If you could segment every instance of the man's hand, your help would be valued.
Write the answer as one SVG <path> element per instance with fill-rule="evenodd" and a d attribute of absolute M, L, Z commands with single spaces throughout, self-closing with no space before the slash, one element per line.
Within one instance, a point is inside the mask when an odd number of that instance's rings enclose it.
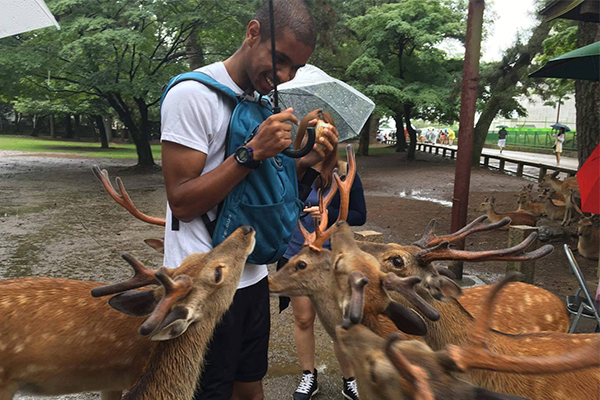
<path fill-rule="evenodd" d="M 247 145 L 253 149 L 254 157 L 255 160 L 264 160 L 275 156 L 292 145 L 292 137 L 291 133 L 292 127 L 292 123 L 298 125 L 299 121 L 293 114 L 293 108 L 288 108 L 286 110 L 268 117 L 259 127 L 257 133 Z"/>
<path fill-rule="evenodd" d="M 337 148 L 339 134 L 337 130 L 334 126 L 330 125 L 323 129 L 322 135 L 314 145 L 312 150 L 305 156 L 299 159 L 297 163 L 297 168 L 301 170 L 311 167 L 322 161 Z M 315 119 L 309 122 L 308 127 L 314 127 L 318 121 Z"/>

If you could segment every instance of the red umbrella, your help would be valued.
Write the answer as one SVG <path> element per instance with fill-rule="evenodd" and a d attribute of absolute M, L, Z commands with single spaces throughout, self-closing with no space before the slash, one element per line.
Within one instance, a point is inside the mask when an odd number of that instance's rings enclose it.
<path fill-rule="evenodd" d="M 577 177 L 581 198 L 581 207 L 582 211 L 596 214 L 600 214 L 600 143 L 592 153 L 577 173 Z"/>

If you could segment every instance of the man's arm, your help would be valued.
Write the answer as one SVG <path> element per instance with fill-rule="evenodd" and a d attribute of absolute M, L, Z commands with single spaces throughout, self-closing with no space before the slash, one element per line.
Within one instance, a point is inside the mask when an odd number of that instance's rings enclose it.
<path fill-rule="evenodd" d="M 212 171 L 202 175 L 207 156 L 202 152 L 168 141 L 162 141 L 162 164 L 168 201 L 173 215 L 182 221 L 187 222 L 206 213 L 220 203 L 229 193 L 251 170 L 238 164 L 232 155 Z M 262 160 L 273 157 L 291 145 L 291 126 L 289 122 L 298 123 L 297 118 L 292 114 L 292 110 L 288 109 L 278 114 L 271 116 L 261 124 L 255 136 L 247 145 L 253 148 L 255 160 Z"/>

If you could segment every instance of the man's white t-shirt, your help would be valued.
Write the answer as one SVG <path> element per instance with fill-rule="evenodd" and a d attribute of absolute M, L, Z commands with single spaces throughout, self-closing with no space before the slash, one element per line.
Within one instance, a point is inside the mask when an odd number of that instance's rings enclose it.
<path fill-rule="evenodd" d="M 201 152 L 208 156 L 202 174 L 210 172 L 224 161 L 226 134 L 233 109 L 231 101 L 222 94 L 196 81 L 184 81 L 171 88 L 167 94 L 161 108 L 161 140 L 173 142 Z M 177 268 L 185 258 L 193 253 L 210 251 L 213 247 L 211 238 L 200 216 L 187 223 L 180 221 L 178 232 L 171 229 L 172 213 L 169 204 L 167 204 L 164 256 L 164 266 L 168 268 Z M 220 83 L 230 88 L 237 94 L 244 93 L 231 78 L 222 62 L 218 62 L 196 70 L 208 75 Z M 266 266 L 247 263 L 242 274 L 238 289 L 250 286 L 258 282 L 268 274 Z M 216 218 L 217 206 L 207 213 L 211 221 Z"/>

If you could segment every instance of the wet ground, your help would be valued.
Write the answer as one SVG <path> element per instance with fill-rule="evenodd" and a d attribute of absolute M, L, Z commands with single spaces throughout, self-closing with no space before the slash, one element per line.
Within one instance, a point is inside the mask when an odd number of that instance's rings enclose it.
<path fill-rule="evenodd" d="M 164 216 L 166 199 L 161 170 L 140 170 L 131 166 L 135 161 L 77 158 L 64 158 L 56 154 L 49 156 L 0 152 L 0 237 L 0 280 L 30 276 L 47 276 L 110 282 L 121 280 L 129 276 L 129 267 L 120 257 L 123 252 L 129 252 L 148 266 L 159 267 L 163 257 L 142 242 L 147 238 L 162 238 L 163 229 L 138 221 L 110 199 L 91 172 L 91 166 L 95 163 L 108 170 L 111 177 L 120 176 L 138 208 L 149 215 Z M 438 219 L 438 232 L 448 232 L 454 176 L 454 162 L 418 152 L 418 161 L 408 162 L 399 154 L 358 158 L 359 171 L 365 189 L 368 211 L 368 223 L 360 229 L 382 231 L 385 241 L 407 244 L 418 239 L 430 218 Z M 266 398 L 272 400 L 290 398 L 301 374 L 293 341 L 293 319 L 290 308 L 278 315 L 277 301 L 273 299 L 269 374 L 265 380 Z M 530 181 L 485 170 L 476 170 L 472 175 L 469 219 L 481 214 L 474 209 L 485 197 L 493 194 L 497 199 L 497 209 L 507 211 L 517 208 L 514 193 Z M 537 265 L 536 284 L 560 296 L 574 293 L 577 286 L 575 279 L 570 273 L 560 242 L 556 242 L 556 251 Z M 332 349 L 331 340 L 317 321 L 316 333 L 317 343 L 316 365 L 320 372 L 321 399 L 341 399 L 341 376 Z M 489 232 L 468 239 L 467 246 L 474 249 L 506 247 L 506 232 Z M 506 267 L 501 263 L 488 263 L 487 265 L 465 266 L 467 273 L 477 275 L 488 283 L 496 280 Z M 595 271 L 597 263 L 576 257 L 592 288 L 596 287 Z M 74 396 L 63 396 L 59 399 L 100 399 L 94 394 L 83 394 Z M 538 225 L 559 226 L 558 221 L 541 220 Z M 588 332 L 592 325 L 585 321 L 579 325 Z M 576 246 L 576 238 L 570 237 L 569 243 Z M 18 400 L 30 399 L 24 396 L 16 396 Z"/>

